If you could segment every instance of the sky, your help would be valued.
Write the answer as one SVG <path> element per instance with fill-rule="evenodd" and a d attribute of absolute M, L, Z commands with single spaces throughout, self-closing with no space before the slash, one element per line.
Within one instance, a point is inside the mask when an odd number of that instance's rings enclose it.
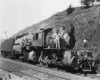
<path fill-rule="evenodd" d="M 9 37 L 10 37 L 21 30 L 27 27 L 37 23 L 45 19 L 46 19 L 54 14 L 54 13 L 62 11 L 68 8 L 69 5 L 72 4 L 72 6 L 77 7 L 75 6 L 80 6 L 80 0 L 0 0 L 0 39 L 3 39 L 1 38 L 5 39 L 6 38 L 5 31 L 6 33 L 9 39 Z"/>

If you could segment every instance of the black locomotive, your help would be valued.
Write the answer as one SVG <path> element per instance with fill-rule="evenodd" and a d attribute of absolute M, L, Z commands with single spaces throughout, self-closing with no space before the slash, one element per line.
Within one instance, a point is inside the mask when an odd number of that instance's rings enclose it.
<path fill-rule="evenodd" d="M 47 39 L 48 34 L 52 34 L 52 32 L 53 28 L 49 28 L 47 29 L 42 29 L 32 32 L 26 33 L 22 33 L 24 34 L 14 37 L 16 38 L 12 38 L 6 39 L 3 43 L 2 41 L 1 48 L 1 55 L 4 57 L 8 57 L 15 58 L 20 59 L 18 58 L 23 58 L 27 61 L 31 61 L 41 63 L 39 64 L 48 66 L 52 64 L 54 65 L 61 66 L 66 66 L 64 67 L 68 66 L 74 69 L 75 70 L 82 70 L 84 72 L 90 71 L 91 73 L 94 69 L 95 65 L 95 60 L 93 58 L 92 53 L 86 50 L 85 50 L 82 52 L 75 50 L 73 48 L 75 44 L 75 38 L 73 37 L 74 35 L 73 28 L 72 31 L 69 33 L 68 33 L 70 37 L 69 42 L 69 44 L 67 44 L 66 40 L 63 39 L 63 36 L 67 33 L 66 30 L 62 36 L 61 35 L 60 42 L 60 48 L 56 47 L 55 48 L 55 44 L 53 42 L 52 36 Z"/>

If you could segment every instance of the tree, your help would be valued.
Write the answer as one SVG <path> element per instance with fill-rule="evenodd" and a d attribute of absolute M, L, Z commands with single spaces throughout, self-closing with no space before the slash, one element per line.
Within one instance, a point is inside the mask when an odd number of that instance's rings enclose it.
<path fill-rule="evenodd" d="M 81 0 L 81 4 L 85 6 L 86 8 L 90 7 L 90 4 L 95 0 Z"/>
<path fill-rule="evenodd" d="M 67 15 L 68 15 L 72 13 L 74 9 L 71 4 L 70 4 L 66 11 Z"/>
<path fill-rule="evenodd" d="M 100 1 L 100 0 L 95 0 L 99 3 Z"/>
<path fill-rule="evenodd" d="M 98 2 L 100 2 L 100 0 L 95 0 Z"/>

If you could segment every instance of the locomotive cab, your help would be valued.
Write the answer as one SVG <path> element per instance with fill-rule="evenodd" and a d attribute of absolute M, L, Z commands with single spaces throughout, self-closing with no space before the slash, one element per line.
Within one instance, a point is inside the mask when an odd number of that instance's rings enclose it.
<path fill-rule="evenodd" d="M 28 37 L 29 40 L 31 40 L 31 45 L 29 45 L 31 47 L 40 48 L 38 47 L 45 48 L 46 48 L 46 39 L 47 33 L 51 31 L 53 29 L 51 28 L 47 29 L 38 31 L 32 33 L 32 37 Z M 28 43 L 27 45 L 28 47 Z M 28 34 L 28 36 L 29 36 L 29 35 Z"/>

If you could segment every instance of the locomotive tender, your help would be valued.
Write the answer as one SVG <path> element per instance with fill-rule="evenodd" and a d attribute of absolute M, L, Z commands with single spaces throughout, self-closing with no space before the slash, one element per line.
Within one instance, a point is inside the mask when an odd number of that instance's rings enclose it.
<path fill-rule="evenodd" d="M 47 45 L 47 40 L 46 38 L 48 33 L 52 31 L 53 28 L 47 28 L 49 29 L 44 29 L 36 31 L 22 34 L 23 35 L 18 36 L 15 38 L 10 38 L 5 40 L 1 45 L 1 54 L 3 57 L 7 57 L 9 56 L 13 58 L 18 58 L 23 57 L 26 61 L 30 60 L 28 61 L 38 62 L 42 65 L 50 66 L 48 65 L 52 64 L 61 66 L 68 66 L 74 69 L 75 70 L 79 70 L 80 68 L 83 72 L 90 71 L 90 72 L 93 71 L 93 70 L 95 66 L 95 61 L 93 59 L 92 53 L 86 50 L 82 52 L 75 50 L 73 50 L 72 45 L 76 44 L 75 43 L 75 39 L 72 37 L 74 33 L 73 34 L 73 30 L 72 33 L 69 33 L 70 38 L 70 42 L 69 46 L 62 38 L 60 45 L 62 46 L 59 48 L 55 48 L 54 45 L 50 46 Z M 65 33 L 66 35 L 66 32 Z M 85 54 L 82 54 L 83 53 Z"/>

